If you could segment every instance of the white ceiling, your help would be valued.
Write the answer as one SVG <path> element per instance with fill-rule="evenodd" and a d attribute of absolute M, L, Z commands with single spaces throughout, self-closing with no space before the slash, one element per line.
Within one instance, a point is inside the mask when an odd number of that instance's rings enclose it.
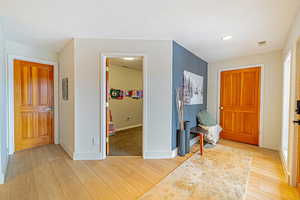
<path fill-rule="evenodd" d="M 135 59 L 133 60 L 124 60 L 123 57 L 113 57 L 109 58 L 109 65 L 113 67 L 114 66 L 123 67 L 140 71 L 142 71 L 143 67 L 143 57 L 131 57 Z"/>
<path fill-rule="evenodd" d="M 300 0 L 127 0 L 58 0 L 1 0 L 0 12 L 3 17 L 8 39 L 37 46 L 42 46 L 59 51 L 68 39 L 75 37 L 148 39 L 171 39 L 175 40 L 208 62 L 234 57 L 265 52 L 282 48 L 286 39 L 289 28 L 300 4 Z M 257 47 L 257 41 L 268 40 L 268 45 L 264 47 Z M 233 35 L 233 40 L 223 41 L 219 38 L 226 35 Z"/>

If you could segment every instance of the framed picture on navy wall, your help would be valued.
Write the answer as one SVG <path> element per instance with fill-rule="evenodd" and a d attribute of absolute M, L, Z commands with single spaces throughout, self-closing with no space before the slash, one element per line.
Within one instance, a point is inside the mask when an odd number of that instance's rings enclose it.
<path fill-rule="evenodd" d="M 188 71 L 184 71 L 184 101 L 186 105 L 190 105 L 203 104 L 203 76 L 198 75 L 194 73 Z"/>

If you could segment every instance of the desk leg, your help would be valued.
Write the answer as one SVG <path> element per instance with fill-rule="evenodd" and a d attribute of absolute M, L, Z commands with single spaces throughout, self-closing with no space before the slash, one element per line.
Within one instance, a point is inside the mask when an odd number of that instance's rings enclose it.
<path fill-rule="evenodd" d="M 203 134 L 198 135 L 200 136 L 200 155 L 202 156 L 203 155 L 203 151 L 204 141 L 203 142 L 204 139 Z"/>

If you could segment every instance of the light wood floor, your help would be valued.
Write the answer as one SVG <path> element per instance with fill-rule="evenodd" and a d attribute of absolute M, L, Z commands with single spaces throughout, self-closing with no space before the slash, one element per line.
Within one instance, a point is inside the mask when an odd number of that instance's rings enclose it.
<path fill-rule="evenodd" d="M 143 138 L 142 129 L 142 125 L 141 127 L 133 128 L 121 131 L 116 132 L 115 135 L 113 135 L 109 137 L 109 141 L 110 145 L 109 144 L 110 149 L 109 154 L 111 156 L 142 156 L 142 142 Z"/>
<path fill-rule="evenodd" d="M 185 157 L 178 157 L 174 159 L 152 160 L 144 160 L 140 157 L 109 157 L 104 161 L 74 161 L 69 158 L 59 145 L 50 145 L 20 152 L 11 157 L 8 168 L 7 183 L 0 186 L 0 200 L 62 200 L 66 199 L 71 200 L 85 200 L 136 199 L 152 187 L 188 158 L 191 154 Z M 228 141 L 221 141 L 222 144 L 244 149 L 253 152 L 253 160 L 249 182 L 247 190 L 247 200 L 290 200 L 299 199 L 296 189 L 288 186 L 285 179 L 279 156 L 277 152 L 259 148 L 254 146 L 236 143 Z"/>

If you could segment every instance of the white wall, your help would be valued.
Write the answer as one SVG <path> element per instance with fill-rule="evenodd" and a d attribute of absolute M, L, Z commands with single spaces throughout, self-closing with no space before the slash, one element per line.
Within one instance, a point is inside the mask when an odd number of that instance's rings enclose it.
<path fill-rule="evenodd" d="M 296 100 L 300 98 L 299 83 L 299 78 L 296 77 L 296 75 L 299 76 L 300 49 L 300 45 L 299 41 L 300 37 L 300 11 L 299 11 L 291 27 L 283 53 L 283 58 L 285 58 L 290 51 L 292 56 L 291 79 L 291 84 L 290 107 L 290 118 L 289 141 L 289 153 L 288 162 L 286 168 L 288 174 L 291 175 L 290 182 L 292 185 L 296 185 L 297 169 L 297 160 L 298 160 L 296 151 L 297 147 L 297 141 L 299 141 L 298 130 L 297 126 L 296 126 L 291 122 L 299 117 L 295 114 L 296 104 Z M 299 151 L 298 154 L 299 156 Z"/>
<path fill-rule="evenodd" d="M 112 113 L 113 121 L 118 131 L 120 129 L 129 128 L 135 126 L 142 125 L 143 116 L 142 118 L 143 110 L 143 99 L 134 99 L 129 97 L 125 97 L 121 100 L 115 99 L 111 99 L 109 102 L 109 107 Z M 126 90 L 143 90 L 143 72 L 140 70 L 126 68 L 119 66 L 115 66 L 111 65 L 109 72 L 109 84 L 110 88 Z M 142 66 L 141 67 L 142 70 Z"/>
<path fill-rule="evenodd" d="M 264 73 L 262 74 L 264 79 L 263 86 L 263 100 L 264 108 L 263 106 L 262 127 L 261 134 L 263 134 L 263 140 L 261 146 L 267 148 L 279 150 L 281 138 L 281 125 L 282 103 L 282 51 L 272 51 L 274 52 L 243 57 L 222 61 L 214 63 L 210 63 L 208 69 L 209 73 L 208 84 L 208 110 L 216 116 L 217 116 L 218 108 L 217 109 L 218 104 L 217 100 L 218 94 L 218 73 L 220 69 L 225 68 L 229 68 L 243 66 L 262 64 L 264 65 Z"/>
<path fill-rule="evenodd" d="M 172 41 L 158 41 L 136 40 L 112 40 L 90 39 L 75 39 L 75 152 L 78 157 L 97 157 L 101 150 L 98 143 L 92 144 L 93 137 L 96 141 L 100 140 L 100 63 L 100 53 L 141 53 L 146 55 L 147 59 L 146 63 L 148 70 L 146 79 L 148 82 L 146 90 L 149 92 L 147 108 L 148 106 L 147 120 L 148 126 L 146 128 L 148 134 L 146 138 L 147 142 L 144 147 L 145 149 L 145 157 L 153 157 L 157 156 L 166 157 L 171 157 L 171 136 L 172 132 L 171 128 L 172 116 Z"/>
<path fill-rule="evenodd" d="M 39 48 L 27 45 L 22 44 L 12 41 L 5 40 L 0 27 L 0 65 L 1 69 L 0 73 L 1 77 L 1 92 L 0 96 L 1 108 L 3 108 L 3 112 L 1 109 L 1 114 L 3 113 L 6 115 L 1 115 L 3 119 L 0 119 L 3 123 L 3 127 L 1 123 L 1 130 L 6 132 L 1 132 L 1 159 L 1 164 L 3 173 L 5 174 L 5 166 L 7 162 L 8 155 L 8 151 L 7 146 L 8 148 L 9 138 L 8 131 L 10 128 L 8 124 L 9 113 L 8 110 L 8 93 L 9 89 L 7 83 L 11 80 L 7 80 L 9 67 L 8 62 L 8 56 L 11 55 L 25 57 L 34 58 L 44 60 L 57 62 L 57 55 L 55 52 L 49 51 L 46 49 Z M 0 183 L 2 178 L 0 173 Z"/>
<path fill-rule="evenodd" d="M 75 141 L 74 138 L 74 110 L 74 72 L 75 68 L 74 63 L 75 59 L 74 54 L 74 43 L 72 39 L 61 51 L 59 55 L 59 66 L 60 70 L 59 79 L 59 85 L 60 89 L 59 93 L 60 109 L 60 142 L 63 147 L 68 154 L 73 158 L 74 146 Z M 68 78 L 68 90 L 69 98 L 67 101 L 62 98 L 62 78 Z"/>
<path fill-rule="evenodd" d="M 0 184 L 4 182 L 5 173 L 7 164 L 8 157 L 7 138 L 7 118 L 8 120 L 7 110 L 6 85 L 6 76 L 5 55 L 5 41 L 4 37 L 2 24 L 0 18 L 0 109 L 1 107 L 0 114 L 0 165 Z"/>
<path fill-rule="evenodd" d="M 5 47 L 6 55 L 11 55 L 22 56 L 32 58 L 57 62 L 57 53 L 52 51 L 48 51 L 47 49 L 39 48 L 40 47 L 35 47 L 28 45 L 6 40 L 5 43 Z"/>

